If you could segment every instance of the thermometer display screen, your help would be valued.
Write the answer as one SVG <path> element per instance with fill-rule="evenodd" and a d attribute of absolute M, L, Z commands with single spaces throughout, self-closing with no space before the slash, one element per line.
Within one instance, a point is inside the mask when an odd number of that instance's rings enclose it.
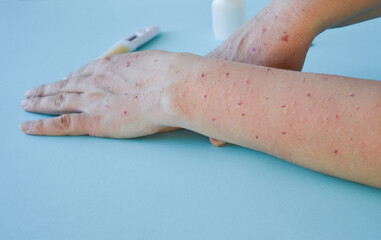
<path fill-rule="evenodd" d="M 132 41 L 137 38 L 137 35 L 133 35 L 131 36 L 126 40 L 131 41 Z"/>

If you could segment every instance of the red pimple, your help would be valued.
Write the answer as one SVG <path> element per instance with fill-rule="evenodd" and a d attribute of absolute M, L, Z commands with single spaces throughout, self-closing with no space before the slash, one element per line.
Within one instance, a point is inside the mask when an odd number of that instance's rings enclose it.
<path fill-rule="evenodd" d="M 334 152 L 336 154 L 338 154 L 338 150 L 335 149 Z"/>
<path fill-rule="evenodd" d="M 212 118 L 212 121 L 215 121 L 216 119 L 217 118 Z"/>
<path fill-rule="evenodd" d="M 127 96 L 127 93 L 124 93 L 124 96 Z"/>
<path fill-rule="evenodd" d="M 137 87 L 140 85 L 137 83 L 134 85 Z"/>
<path fill-rule="evenodd" d="M 127 113 L 127 111 L 124 111 L 123 114 L 126 115 Z"/>
<path fill-rule="evenodd" d="M 243 104 L 242 101 L 240 101 L 236 103 L 238 104 L 236 105 L 240 105 L 239 106 Z"/>
<path fill-rule="evenodd" d="M 136 99 L 139 97 L 137 96 L 133 97 Z"/>
<path fill-rule="evenodd" d="M 286 108 L 286 105 L 282 105 L 281 108 Z"/>
<path fill-rule="evenodd" d="M 307 94 L 308 98 L 311 98 L 311 94 L 309 93 Z"/>
<path fill-rule="evenodd" d="M 270 98 L 266 97 L 266 101 L 267 100 Z"/>
<path fill-rule="evenodd" d="M 202 97 L 207 98 L 207 95 L 206 94 Z"/>
<path fill-rule="evenodd" d="M 250 82 L 250 80 L 246 80 L 246 84 L 249 84 Z"/>
<path fill-rule="evenodd" d="M 284 35 L 286 36 L 282 36 L 281 39 L 283 41 L 287 42 L 288 40 L 288 35 Z"/>
<path fill-rule="evenodd" d="M 275 19 L 278 19 L 278 15 L 277 16 L 276 14 Z"/>
<path fill-rule="evenodd" d="M 304 10 L 306 9 L 302 9 L 302 12 L 306 11 Z"/>
<path fill-rule="evenodd" d="M 340 118 L 339 117 L 339 115 L 336 115 L 336 119 Z"/>
<path fill-rule="evenodd" d="M 110 106 L 106 104 L 105 107 L 108 108 Z"/>
<path fill-rule="evenodd" d="M 256 52 L 256 48 L 252 48 L 251 53 L 252 54 L 254 54 Z"/>
<path fill-rule="evenodd" d="M 285 135 L 286 134 L 288 133 L 286 132 L 281 132 L 281 134 Z"/>
<path fill-rule="evenodd" d="M 105 56 L 105 60 L 110 61 L 111 59 L 108 55 L 106 58 Z"/>
<path fill-rule="evenodd" d="M 349 95 L 352 97 L 354 97 L 356 95 L 353 93 Z"/>
<path fill-rule="evenodd" d="M 270 68 L 266 68 L 266 71 L 269 72 L 272 70 Z"/>
<path fill-rule="evenodd" d="M 266 28 L 263 28 L 262 31 L 262 33 L 265 33 L 266 32 Z"/>
<path fill-rule="evenodd" d="M 203 74 L 202 72 L 201 77 L 204 78 L 205 76 L 204 72 Z"/>
<path fill-rule="evenodd" d="M 224 74 L 226 75 L 227 78 L 230 74 L 231 73 L 229 73 Z"/>
<path fill-rule="evenodd" d="M 242 116 L 246 116 L 246 114 L 244 113 L 242 113 Z"/>
<path fill-rule="evenodd" d="M 254 138 L 258 139 L 260 137 L 258 135 Z"/>
<path fill-rule="evenodd" d="M 138 59 L 139 55 L 140 54 L 136 54 L 135 58 Z"/>
<path fill-rule="evenodd" d="M 131 63 L 132 62 L 127 62 L 126 65 L 126 67 L 130 67 Z"/>

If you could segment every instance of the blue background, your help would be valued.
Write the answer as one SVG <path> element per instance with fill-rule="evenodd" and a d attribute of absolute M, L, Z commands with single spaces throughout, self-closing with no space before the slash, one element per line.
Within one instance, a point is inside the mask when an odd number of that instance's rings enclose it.
<path fill-rule="evenodd" d="M 87 137 L 40 137 L 24 135 L 18 128 L 19 122 L 46 117 L 24 112 L 19 105 L 25 90 L 38 85 L 58 80 L 95 58 L 116 41 L 147 25 L 158 24 L 162 29 L 161 35 L 141 49 L 159 49 L 190 52 L 203 55 L 221 43 L 213 38 L 211 18 L 211 1 L 201 0 L 186 1 L 166 0 L 50 1 L 16 1 L 0 0 L 0 113 L 0 239 L 246 239 L 381 239 L 381 190 L 331 177 L 302 168 L 265 154 L 233 145 L 217 148 L 209 144 L 207 137 L 185 130 L 130 140 L 121 140 Z M 349 27 L 327 31 L 317 37 L 308 55 L 304 71 L 327 73 L 381 80 L 381 18 Z M 270 1 L 247 1 L 248 16 L 252 16 Z"/>

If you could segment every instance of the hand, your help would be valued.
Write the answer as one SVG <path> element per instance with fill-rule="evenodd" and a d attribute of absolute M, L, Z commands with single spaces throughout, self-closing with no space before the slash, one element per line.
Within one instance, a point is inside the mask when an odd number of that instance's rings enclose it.
<path fill-rule="evenodd" d="M 116 55 L 97 60 L 70 74 L 64 80 L 45 85 L 26 91 L 26 99 L 22 101 L 22 106 L 26 111 L 61 116 L 47 119 L 27 122 L 20 125 L 21 129 L 27 134 L 36 135 L 89 135 L 101 137 L 126 138 L 138 137 L 159 132 L 167 128 L 163 125 L 164 119 L 164 113 L 162 105 L 167 86 L 172 82 L 169 76 L 171 69 L 171 65 L 174 61 L 176 55 L 171 53 L 158 51 L 147 51 L 120 55 Z"/>

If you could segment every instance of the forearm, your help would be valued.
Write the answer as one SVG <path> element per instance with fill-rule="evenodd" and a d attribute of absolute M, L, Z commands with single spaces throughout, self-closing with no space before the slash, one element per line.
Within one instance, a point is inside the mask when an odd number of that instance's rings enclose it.
<path fill-rule="evenodd" d="M 191 55 L 183 55 L 173 69 L 174 78 L 183 79 L 171 87 L 170 100 L 172 107 L 167 108 L 173 122 L 165 123 L 171 126 L 186 128 L 212 137 L 264 152 L 314 170 L 347 179 L 375 186 L 381 187 L 381 146 L 380 142 L 381 130 L 381 82 L 328 75 L 295 72 L 203 58 Z M 190 70 L 184 70 L 184 66 L 192 66 Z"/>

